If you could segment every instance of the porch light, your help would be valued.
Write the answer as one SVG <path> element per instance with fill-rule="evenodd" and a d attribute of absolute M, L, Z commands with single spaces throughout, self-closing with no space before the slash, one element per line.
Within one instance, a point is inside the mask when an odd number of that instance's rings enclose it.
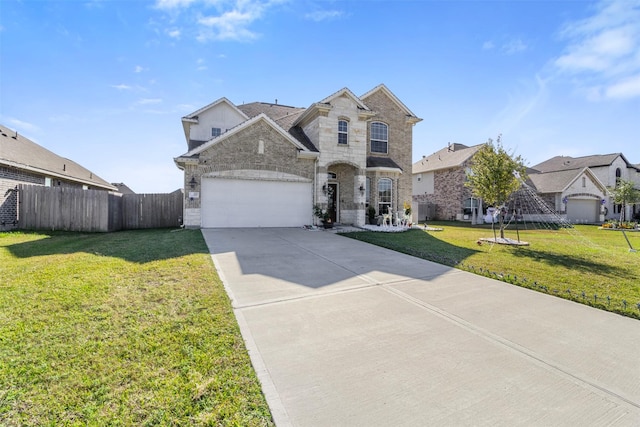
<path fill-rule="evenodd" d="M 359 188 L 359 190 L 363 195 L 365 191 L 365 190 L 364 186 L 361 184 Z"/>
<path fill-rule="evenodd" d="M 197 183 L 194 176 L 192 176 L 191 180 L 189 181 L 189 185 L 193 190 L 196 187 Z"/>
<path fill-rule="evenodd" d="M 325 184 L 323 184 L 322 189 L 323 193 L 326 194 L 327 194 L 327 185 Z"/>

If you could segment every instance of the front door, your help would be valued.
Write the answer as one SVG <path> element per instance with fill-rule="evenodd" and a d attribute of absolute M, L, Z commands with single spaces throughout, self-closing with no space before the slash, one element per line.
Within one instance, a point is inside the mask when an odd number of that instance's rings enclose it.
<path fill-rule="evenodd" d="M 328 186 L 329 190 L 328 195 L 328 209 L 330 216 L 332 222 L 334 223 L 338 222 L 338 183 L 329 183 Z"/>

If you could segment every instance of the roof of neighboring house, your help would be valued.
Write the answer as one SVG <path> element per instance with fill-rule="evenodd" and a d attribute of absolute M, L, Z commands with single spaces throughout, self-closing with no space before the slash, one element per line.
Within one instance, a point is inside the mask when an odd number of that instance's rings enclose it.
<path fill-rule="evenodd" d="M 112 183 L 112 185 L 116 187 L 118 192 L 124 194 L 135 194 L 135 192 L 125 184 L 123 183 Z"/>
<path fill-rule="evenodd" d="M 484 144 L 481 144 L 470 147 L 463 144 L 453 143 L 429 156 L 425 156 L 419 161 L 414 163 L 412 167 L 412 173 L 422 173 L 451 168 L 459 167 L 476 153 Z"/>
<path fill-rule="evenodd" d="M 572 170 L 557 171 L 542 173 L 535 173 L 528 175 L 529 180 L 531 181 L 538 192 L 543 193 L 551 193 L 562 192 L 578 175 L 582 173 L 582 169 L 578 171 L 579 170 Z"/>
<path fill-rule="evenodd" d="M 34 173 L 48 176 L 53 178 L 57 178 L 107 190 L 115 191 L 117 188 L 72 160 L 57 155 L 5 126 L 0 125 L 0 164 L 13 167 Z"/>
<path fill-rule="evenodd" d="M 531 167 L 534 169 L 541 172 L 547 172 L 576 169 L 581 169 L 585 167 L 593 168 L 596 167 L 610 166 L 614 162 L 616 158 L 620 157 L 624 160 L 628 167 L 638 169 L 637 167 L 627 161 L 622 153 L 614 153 L 610 154 L 585 156 L 576 158 L 568 156 L 557 156 Z"/>
<path fill-rule="evenodd" d="M 562 192 L 577 179 L 583 174 L 587 174 L 595 182 L 597 186 L 601 188 L 603 192 L 606 192 L 606 188 L 593 172 L 587 167 L 584 168 L 549 172 L 543 173 L 532 173 L 528 175 L 528 182 L 532 183 L 536 190 L 540 193 L 558 193 Z"/>

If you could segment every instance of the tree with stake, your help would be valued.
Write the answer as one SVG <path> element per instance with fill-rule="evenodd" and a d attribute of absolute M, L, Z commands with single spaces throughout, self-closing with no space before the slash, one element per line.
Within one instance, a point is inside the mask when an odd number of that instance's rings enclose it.
<path fill-rule="evenodd" d="M 620 223 L 625 222 L 625 213 L 627 205 L 632 205 L 640 202 L 640 191 L 634 188 L 634 182 L 624 180 L 620 179 L 616 184 L 615 188 L 608 188 L 614 203 L 622 205 L 622 209 L 620 211 Z"/>
<path fill-rule="evenodd" d="M 512 194 L 520 188 L 522 180 L 526 180 L 526 168 L 521 156 L 514 157 L 505 150 L 501 143 L 501 136 L 498 136 L 496 143 L 491 139 L 473 156 L 471 168 L 466 185 L 471 188 L 474 196 L 481 198 L 487 203 L 495 207 L 499 212 L 500 236 L 504 240 L 504 218 L 499 208 L 504 205 Z M 495 240 L 495 229 L 492 224 Z"/>

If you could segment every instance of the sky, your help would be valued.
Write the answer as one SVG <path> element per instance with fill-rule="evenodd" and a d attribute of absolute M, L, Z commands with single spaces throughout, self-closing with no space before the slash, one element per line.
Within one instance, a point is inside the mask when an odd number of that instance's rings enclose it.
<path fill-rule="evenodd" d="M 172 159 L 188 151 L 180 118 L 224 96 L 237 105 L 258 100 L 305 108 L 346 87 L 359 96 L 383 82 L 421 121 L 413 129 L 413 161 L 456 142 L 470 146 L 501 138 L 503 147 L 532 166 L 556 155 L 580 156 L 622 152 L 630 163 L 640 164 L 640 0 L 573 1 L 551 0 L 470 1 L 190 0 L 66 0 L 60 1 L 2 0 L 0 4 L 0 123 L 63 157 L 70 158 L 111 183 L 122 182 L 138 193 L 168 193 L 182 187 L 182 174 Z"/>

